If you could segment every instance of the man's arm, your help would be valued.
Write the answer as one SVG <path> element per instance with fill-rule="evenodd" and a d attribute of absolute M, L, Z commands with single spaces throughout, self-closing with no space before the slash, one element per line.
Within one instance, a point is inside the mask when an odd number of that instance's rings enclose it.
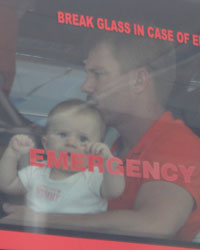
<path fill-rule="evenodd" d="M 189 216 L 194 206 L 194 201 L 191 195 L 184 189 L 174 184 L 160 181 L 144 183 L 139 192 L 135 203 L 133 209 L 127 210 L 119 210 L 89 215 L 67 215 L 37 214 L 30 210 L 24 207 L 16 207 L 8 206 L 5 210 L 9 215 L 1 220 L 1 223 L 11 223 L 13 222 L 28 225 L 35 224 L 33 220 L 37 220 L 37 226 L 83 230 L 88 231 L 110 233 L 126 235 L 151 237 L 158 238 L 172 238 L 183 225 Z M 46 217 L 40 225 L 40 218 Z M 26 220 L 25 222 L 24 214 L 26 214 Z M 47 224 L 43 224 L 45 220 Z"/>

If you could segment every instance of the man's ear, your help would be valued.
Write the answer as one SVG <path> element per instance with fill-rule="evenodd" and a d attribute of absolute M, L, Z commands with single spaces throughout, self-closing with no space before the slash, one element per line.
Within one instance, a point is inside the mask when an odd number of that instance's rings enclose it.
<path fill-rule="evenodd" d="M 135 76 L 134 89 L 135 93 L 142 93 L 146 88 L 149 84 L 150 80 L 149 73 L 145 67 L 141 67 L 143 68 L 138 68 L 135 72 Z"/>
<path fill-rule="evenodd" d="M 41 141 L 42 144 L 46 152 L 47 149 L 47 145 L 46 144 L 47 140 L 46 136 L 42 136 Z"/>

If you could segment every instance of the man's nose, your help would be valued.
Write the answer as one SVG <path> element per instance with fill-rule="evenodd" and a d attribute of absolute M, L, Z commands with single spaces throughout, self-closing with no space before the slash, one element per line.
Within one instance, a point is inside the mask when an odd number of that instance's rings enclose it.
<path fill-rule="evenodd" d="M 82 85 L 81 87 L 81 91 L 86 92 L 84 93 L 90 94 L 94 92 L 95 88 L 94 82 L 91 78 L 91 77 L 88 76 L 85 81 Z"/>

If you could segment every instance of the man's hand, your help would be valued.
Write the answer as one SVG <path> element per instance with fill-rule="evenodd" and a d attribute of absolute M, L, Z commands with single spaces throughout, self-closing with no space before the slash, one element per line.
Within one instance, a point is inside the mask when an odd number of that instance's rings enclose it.
<path fill-rule="evenodd" d="M 41 226 L 46 226 L 45 219 L 46 218 L 45 214 L 42 214 L 34 212 L 33 210 L 25 206 L 19 205 L 14 205 L 6 203 L 3 204 L 3 209 L 8 215 L 0 219 L 0 223 L 3 224 L 12 224 L 19 225 L 34 226 L 43 227 Z"/>
<path fill-rule="evenodd" d="M 23 221 L 25 216 L 25 215 L 29 217 L 30 216 L 31 218 L 33 212 L 32 210 L 24 206 L 20 205 L 14 205 L 6 203 L 3 204 L 3 209 L 6 214 L 8 214 L 8 215 L 0 220 L 1 223 L 4 223 L 5 221 L 6 225 L 8 221 L 8 223 L 10 222 L 11 224 L 13 220 L 15 221 L 19 220 Z"/>
<path fill-rule="evenodd" d="M 74 230 L 78 230 L 82 229 L 83 230 L 82 226 L 79 222 L 80 217 L 81 218 L 85 218 L 84 215 L 76 215 L 58 214 L 38 213 L 27 207 L 22 205 L 14 205 L 6 203 L 3 204 L 3 209 L 7 214 L 8 215 L 0 219 L 0 224 L 7 224 L 16 225 L 29 226 L 41 228 L 63 229 Z M 77 220 L 78 224 L 74 223 L 74 219 Z"/>

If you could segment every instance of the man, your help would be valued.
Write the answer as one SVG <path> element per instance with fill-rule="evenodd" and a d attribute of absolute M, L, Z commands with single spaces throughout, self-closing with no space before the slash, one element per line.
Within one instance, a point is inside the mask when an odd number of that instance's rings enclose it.
<path fill-rule="evenodd" d="M 198 193 L 200 189 L 199 164 L 200 141 L 180 120 L 175 121 L 170 112 L 165 112 L 164 105 L 173 86 L 175 57 L 172 47 L 163 41 L 152 40 L 145 38 L 140 39 L 126 36 L 118 36 L 113 33 L 98 41 L 90 51 L 86 64 L 88 75 L 86 82 L 82 85 L 82 90 L 88 94 L 88 101 L 102 112 L 108 125 L 114 126 L 118 130 L 120 137 L 113 149 L 117 156 L 126 160 L 136 160 L 138 164 L 142 162 L 156 162 L 162 165 L 169 163 L 166 173 L 171 181 L 166 181 L 161 175 L 158 181 L 152 177 L 145 179 L 141 174 L 140 178 L 127 177 L 125 191 L 121 198 L 110 202 L 110 211 L 104 213 L 91 215 L 46 215 L 45 219 L 49 225 L 58 224 L 65 228 L 78 228 L 88 230 L 128 235 L 161 238 L 175 238 L 185 240 L 191 240 L 195 235 L 200 224 L 199 208 L 200 204 Z M 35 220 L 39 223 L 44 217 L 25 208 L 4 205 L 4 210 L 11 215 L 1 221 L 5 223 L 17 218 L 23 220 L 24 212 L 30 224 Z M 178 171 L 177 179 L 171 179 L 177 171 L 172 166 L 187 166 L 186 171 L 191 170 L 190 166 L 195 166 L 195 170 L 187 173 L 190 178 L 189 184 Z M 131 171 L 139 173 L 139 167 L 137 166 Z"/>

